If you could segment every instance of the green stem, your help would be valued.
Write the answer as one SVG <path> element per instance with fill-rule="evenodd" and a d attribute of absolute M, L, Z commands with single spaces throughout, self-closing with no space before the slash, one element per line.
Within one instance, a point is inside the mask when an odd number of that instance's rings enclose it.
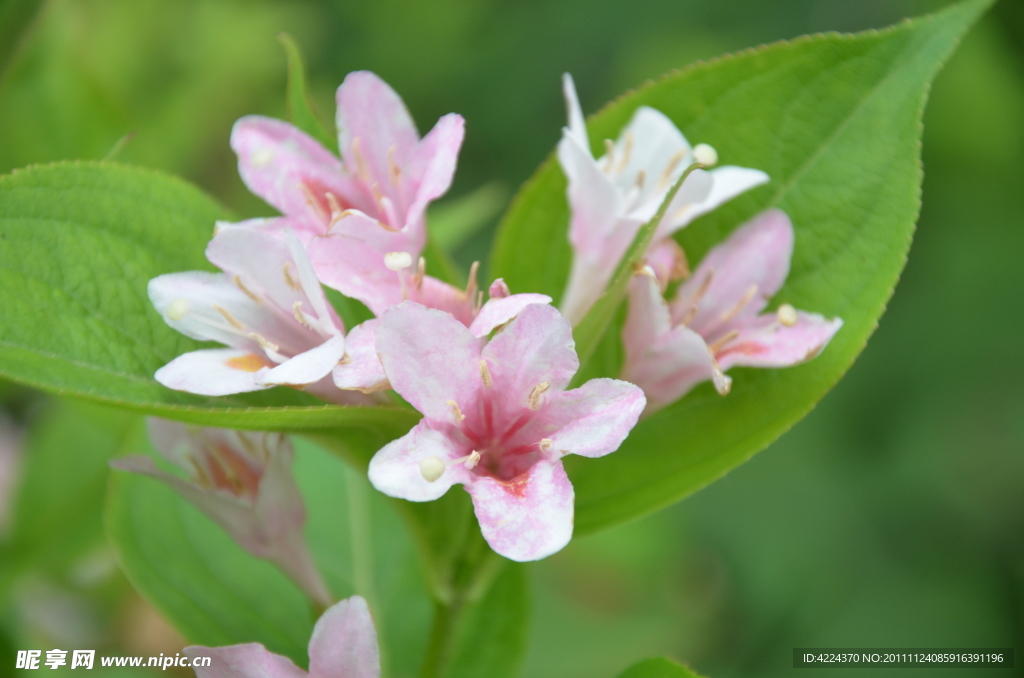
<path fill-rule="evenodd" d="M 465 604 L 460 601 L 456 601 L 448 605 L 439 602 L 435 603 L 434 616 L 427 651 L 421 673 L 421 678 L 440 678 L 445 675 L 454 657 L 457 644 L 459 622 L 465 610 Z"/>

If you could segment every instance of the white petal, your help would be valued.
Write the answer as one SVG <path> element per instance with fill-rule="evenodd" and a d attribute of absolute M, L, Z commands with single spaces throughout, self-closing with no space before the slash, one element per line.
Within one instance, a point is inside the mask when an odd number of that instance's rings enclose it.
<path fill-rule="evenodd" d="M 261 390 L 270 386 L 257 383 L 258 374 L 269 366 L 265 358 L 261 355 L 242 350 L 228 349 L 207 349 L 184 354 L 158 370 L 155 374 L 155 380 L 171 389 L 202 395 L 219 396 Z"/>
<path fill-rule="evenodd" d="M 319 346 L 296 356 L 262 374 L 258 379 L 259 383 L 271 385 L 281 385 L 304 386 L 318 381 L 331 372 L 343 357 L 345 349 L 345 337 L 340 334 L 334 336 Z"/>

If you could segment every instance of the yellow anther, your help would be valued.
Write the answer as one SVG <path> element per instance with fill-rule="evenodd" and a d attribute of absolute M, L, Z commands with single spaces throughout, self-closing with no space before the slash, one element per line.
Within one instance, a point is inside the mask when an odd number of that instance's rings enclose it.
<path fill-rule="evenodd" d="M 540 408 L 541 395 L 550 388 L 550 384 L 547 382 L 541 382 L 532 389 L 529 395 L 529 403 L 528 405 L 530 410 L 535 411 Z"/>
<path fill-rule="evenodd" d="M 254 293 L 245 286 L 242 282 L 239 275 L 235 275 L 233 278 L 233 281 L 238 288 L 256 304 L 260 304 L 262 300 Z"/>
<path fill-rule="evenodd" d="M 365 158 L 362 152 L 362 143 L 360 137 L 355 137 L 351 142 L 353 156 L 357 167 L 356 172 L 360 179 L 368 183 L 370 180 L 370 175 Z"/>
<path fill-rule="evenodd" d="M 248 337 L 256 341 L 262 349 L 275 353 L 279 352 L 279 347 L 275 344 L 269 341 L 257 333 L 250 333 Z"/>
<path fill-rule="evenodd" d="M 617 172 L 621 173 L 625 169 L 629 162 L 633 148 L 635 139 L 631 130 L 627 130 L 624 135 L 623 148 L 623 153 L 621 158 L 618 163 Z"/>
<path fill-rule="evenodd" d="M 481 378 L 485 387 L 490 388 L 493 382 L 488 368 L 485 360 L 481 359 L 479 362 L 479 367 Z"/>
<path fill-rule="evenodd" d="M 539 446 L 541 451 L 546 453 L 551 451 L 553 442 L 550 438 L 545 438 L 540 440 Z"/>
<path fill-rule="evenodd" d="M 658 187 L 660 189 L 665 188 L 671 182 L 672 176 L 679 164 L 684 158 L 686 154 L 686 149 L 680 149 L 671 157 L 662 174 L 659 180 Z"/>
<path fill-rule="evenodd" d="M 286 285 L 294 291 L 302 291 L 302 287 L 300 281 L 296 280 L 293 276 L 290 269 L 290 262 L 285 262 L 283 268 L 283 275 Z"/>
<path fill-rule="evenodd" d="M 463 421 L 465 417 L 456 401 L 452 400 L 448 400 L 445 404 L 452 408 L 455 417 L 459 422 Z"/>
<path fill-rule="evenodd" d="M 297 301 L 292 305 L 295 320 L 305 327 L 311 330 L 315 330 L 315 329 L 306 318 L 302 310 L 302 301 Z"/>
<path fill-rule="evenodd" d="M 224 308 L 218 305 L 214 304 L 213 307 L 230 325 L 236 329 L 241 330 L 246 328 L 236 319 Z"/>
<path fill-rule="evenodd" d="M 708 346 L 708 350 L 714 356 L 722 348 L 727 344 L 735 339 L 739 336 L 739 330 L 732 330 Z"/>
<path fill-rule="evenodd" d="M 720 316 L 722 322 L 730 320 L 736 316 L 741 310 L 747 306 L 757 293 L 758 289 L 757 284 L 752 284 L 745 293 L 743 297 L 731 308 Z"/>
<path fill-rule="evenodd" d="M 646 179 L 646 171 L 642 169 L 637 172 L 636 178 L 635 185 L 639 192 L 643 190 Z"/>

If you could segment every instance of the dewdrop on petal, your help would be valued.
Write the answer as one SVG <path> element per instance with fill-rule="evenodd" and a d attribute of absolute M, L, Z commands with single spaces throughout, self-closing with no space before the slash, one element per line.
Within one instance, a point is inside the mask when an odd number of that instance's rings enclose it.
<path fill-rule="evenodd" d="M 714 147 L 705 143 L 698 143 L 693 149 L 693 153 L 695 160 L 707 168 L 714 167 L 718 162 L 718 154 Z"/>
<path fill-rule="evenodd" d="M 425 480 L 432 483 L 436 481 L 442 476 L 446 469 L 445 463 L 438 456 L 427 456 L 420 461 L 419 468 L 421 475 Z"/>
<path fill-rule="evenodd" d="M 396 272 L 408 268 L 412 265 L 412 257 L 409 253 L 400 251 L 398 252 L 390 252 L 385 255 L 384 259 L 385 265 L 388 269 Z"/>
<path fill-rule="evenodd" d="M 167 307 L 166 314 L 169 319 L 176 321 L 183 319 L 190 312 L 190 304 L 188 300 L 183 298 L 177 298 Z"/>

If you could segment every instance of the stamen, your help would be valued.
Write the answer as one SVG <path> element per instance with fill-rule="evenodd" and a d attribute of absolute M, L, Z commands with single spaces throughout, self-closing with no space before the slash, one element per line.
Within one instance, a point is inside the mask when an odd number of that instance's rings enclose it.
<path fill-rule="evenodd" d="M 226 321 L 236 329 L 243 330 L 246 328 L 224 308 L 214 303 L 213 308 L 219 312 Z"/>
<path fill-rule="evenodd" d="M 796 325 L 799 319 L 797 312 L 793 306 L 789 304 L 782 304 L 777 311 L 777 316 L 780 323 L 787 327 L 792 327 Z"/>
<path fill-rule="evenodd" d="M 396 146 L 392 145 L 389 149 L 388 154 L 388 161 L 390 178 L 393 185 L 397 187 L 399 183 L 399 180 L 401 175 L 401 171 L 395 159 Z"/>
<path fill-rule="evenodd" d="M 659 180 L 658 188 L 661 189 L 667 186 L 671 183 L 672 176 L 679 164 L 684 158 L 686 154 L 686 149 L 680 149 L 671 157 L 662 174 Z"/>
<path fill-rule="evenodd" d="M 492 385 L 492 378 L 490 374 L 485 360 L 481 359 L 479 362 L 479 367 L 481 378 L 485 387 L 489 389 Z"/>
<path fill-rule="evenodd" d="M 385 254 L 384 261 L 386 267 L 390 270 L 397 272 L 406 269 L 412 265 L 412 258 L 410 254 L 406 252 L 397 251 Z"/>
<path fill-rule="evenodd" d="M 701 143 L 693 148 L 693 152 L 695 160 L 707 168 L 714 167 L 718 161 L 718 155 L 716 150 L 711 146 L 705 143 Z"/>
<path fill-rule="evenodd" d="M 546 453 L 551 451 L 553 442 L 550 438 L 543 438 L 539 443 L 539 447 L 541 451 Z"/>
<path fill-rule="evenodd" d="M 236 275 L 233 277 L 233 281 L 240 290 L 253 301 L 257 304 L 260 304 L 262 300 L 254 293 L 245 286 L 242 282 L 239 275 Z"/>
<path fill-rule="evenodd" d="M 624 147 L 623 154 L 618 164 L 617 171 L 619 174 L 625 169 L 629 162 L 634 144 L 634 136 L 632 131 L 628 130 L 625 132 L 623 145 Z"/>
<path fill-rule="evenodd" d="M 351 363 L 352 361 L 351 357 L 345 352 L 342 357 L 337 364 L 340 365 L 346 365 Z"/>
<path fill-rule="evenodd" d="M 707 347 L 711 354 L 713 355 L 717 354 L 722 347 L 735 339 L 739 336 L 739 330 L 732 330 Z"/>
<path fill-rule="evenodd" d="M 432 483 L 438 480 L 444 473 L 447 467 L 443 460 L 436 456 L 431 455 L 420 460 L 419 469 L 422 477 L 428 482 Z"/>
<path fill-rule="evenodd" d="M 465 418 L 465 417 L 456 401 L 452 400 L 448 400 L 445 404 L 452 408 L 455 417 L 457 421 L 462 422 Z"/>
<path fill-rule="evenodd" d="M 469 455 L 463 458 L 454 460 L 450 463 L 463 463 L 466 468 L 470 470 L 474 468 L 479 462 L 481 458 L 481 454 L 473 449 Z"/>
<path fill-rule="evenodd" d="M 611 171 L 614 164 L 615 148 L 615 143 L 610 139 L 604 139 L 604 144 L 606 152 L 605 159 L 605 166 L 603 169 L 606 173 Z"/>
<path fill-rule="evenodd" d="M 283 274 L 286 285 L 294 291 L 302 291 L 301 283 L 292 276 L 290 269 L 291 263 L 286 261 L 283 267 Z"/>
<path fill-rule="evenodd" d="M 635 186 L 639 191 L 643 191 L 644 185 L 646 178 L 646 171 L 642 169 L 638 171 L 636 178 Z"/>
<path fill-rule="evenodd" d="M 328 221 L 330 217 L 325 212 L 322 205 L 313 192 L 304 182 L 299 184 L 308 205 L 315 211 L 319 218 L 325 221 Z"/>
<path fill-rule="evenodd" d="M 328 191 L 324 193 L 331 211 L 331 215 L 330 220 L 332 225 L 339 219 L 342 212 L 344 211 L 341 206 L 336 196 L 332 192 Z"/>
<path fill-rule="evenodd" d="M 295 319 L 302 325 L 311 330 L 315 331 L 316 329 L 307 319 L 305 314 L 302 310 L 302 301 L 296 301 L 292 306 Z"/>
<path fill-rule="evenodd" d="M 724 374 L 716 360 L 712 356 L 712 378 L 714 386 L 720 395 L 724 396 L 728 394 L 731 389 L 732 379 Z"/>
<path fill-rule="evenodd" d="M 167 307 L 166 314 L 169 319 L 176 321 L 183 319 L 190 311 L 190 304 L 188 300 L 183 298 L 177 298 Z"/>
<path fill-rule="evenodd" d="M 547 382 L 541 382 L 533 388 L 529 395 L 529 402 L 528 406 L 530 410 L 535 411 L 540 408 L 541 395 L 550 388 L 550 384 Z"/>
<path fill-rule="evenodd" d="M 359 137 L 355 137 L 352 141 L 352 150 L 357 168 L 357 174 L 362 181 L 369 183 L 370 179 L 370 175 L 365 158 L 362 152 L 361 145 L 361 140 Z"/>
<path fill-rule="evenodd" d="M 758 289 L 757 284 L 752 284 L 738 303 L 721 315 L 720 318 L 723 322 L 730 320 L 738 314 L 743 308 L 747 306 L 757 293 Z"/>
<path fill-rule="evenodd" d="M 707 275 L 699 288 L 691 300 L 691 302 L 694 306 L 698 305 L 700 301 L 707 292 L 710 286 L 714 276 L 714 269 L 708 271 Z"/>
<path fill-rule="evenodd" d="M 698 312 L 698 308 L 697 304 L 691 304 L 690 308 L 680 321 L 680 325 L 688 326 Z"/>
<path fill-rule="evenodd" d="M 472 299 L 475 295 L 478 288 L 477 275 L 479 268 L 479 261 L 474 261 L 472 265 L 468 276 L 467 285 L 464 293 L 463 300 Z"/>
<path fill-rule="evenodd" d="M 257 333 L 251 333 L 247 336 L 256 341 L 262 349 L 276 354 L 279 350 L 279 346 L 269 341 Z"/>
<path fill-rule="evenodd" d="M 327 230 L 328 234 L 333 227 L 333 226 L 345 218 L 356 212 L 356 210 L 352 209 L 345 209 L 340 212 L 332 213 L 331 221 L 328 226 Z"/>

